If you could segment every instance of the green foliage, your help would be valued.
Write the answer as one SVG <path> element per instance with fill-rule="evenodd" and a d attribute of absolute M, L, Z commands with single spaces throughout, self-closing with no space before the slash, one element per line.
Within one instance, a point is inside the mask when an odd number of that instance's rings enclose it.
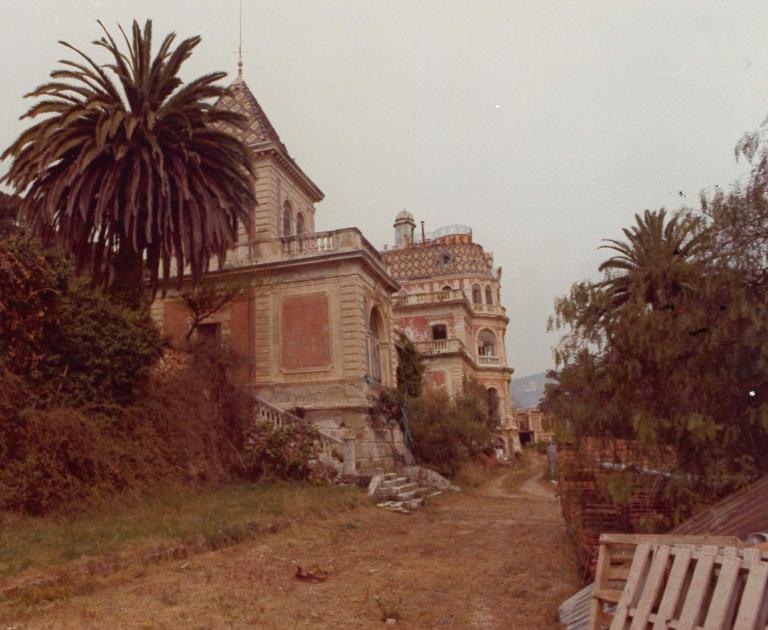
<path fill-rule="evenodd" d="M 84 279 L 73 278 L 68 260 L 52 252 L 43 252 L 32 242 L 19 239 L 0 243 L 0 354 L 7 368 L 25 380 L 35 390 L 37 400 L 48 404 L 127 403 L 133 398 L 136 388 L 145 383 L 151 367 L 160 354 L 161 337 L 146 308 L 136 312 L 115 304 L 102 292 L 89 286 Z"/>
<path fill-rule="evenodd" d="M 416 347 L 405 334 L 400 333 L 397 345 L 398 360 L 397 373 L 397 389 L 409 398 L 417 398 L 421 396 L 423 384 L 423 377 L 425 369 L 423 358 L 421 354 Z"/>
<path fill-rule="evenodd" d="M 177 484 L 205 484 L 227 480 L 243 474 L 240 456 L 244 427 L 251 417 L 252 404 L 249 398 L 231 385 L 225 365 L 202 358 L 176 371 L 155 375 L 150 381 L 143 396 L 128 405 L 92 405 L 81 408 L 44 406 L 38 399 L 35 391 L 21 379 L 6 370 L 0 372 L 0 509 L 35 514 L 82 508 L 103 498 L 122 491 Z"/>
<path fill-rule="evenodd" d="M 245 440 L 245 463 L 247 475 L 253 478 L 273 478 L 297 480 L 314 480 L 313 470 L 317 461 L 319 452 L 318 442 L 319 436 L 317 430 L 309 423 L 287 423 L 278 427 L 269 421 L 249 427 Z"/>
<path fill-rule="evenodd" d="M 555 353 L 559 370 L 551 374 L 557 382 L 547 386 L 543 408 L 559 419 L 558 436 L 577 440 L 583 436 L 610 436 L 636 440 L 650 464 L 667 460 L 670 446 L 677 457 L 676 469 L 667 484 L 667 494 L 683 514 L 698 503 L 710 501 L 759 473 L 768 472 L 768 305 L 765 301 L 768 221 L 764 194 L 753 187 L 747 192 L 738 189 L 703 200 L 703 212 L 682 211 L 668 221 L 663 210 L 636 217 L 637 225 L 625 231 L 626 242 L 611 241 L 610 247 L 620 253 L 602 264 L 603 281 L 575 283 L 568 295 L 557 300 L 550 327 L 567 329 Z"/>
<path fill-rule="evenodd" d="M 464 461 L 485 448 L 491 443 L 495 422 L 489 415 L 487 405 L 487 396 L 484 388 L 471 379 L 464 382 L 464 391 L 453 398 L 448 397 L 444 392 L 437 392 L 409 402 L 410 407 L 409 420 L 414 443 L 413 451 L 417 460 L 435 468 L 439 472 L 451 476 L 456 474 Z"/>

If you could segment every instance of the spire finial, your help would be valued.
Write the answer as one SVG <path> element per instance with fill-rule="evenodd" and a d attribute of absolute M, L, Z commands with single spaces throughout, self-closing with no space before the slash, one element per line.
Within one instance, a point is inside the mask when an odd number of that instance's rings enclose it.
<path fill-rule="evenodd" d="M 242 0 L 240 0 L 239 7 L 239 36 L 238 59 L 238 78 L 242 79 L 243 70 L 242 51 Z"/>

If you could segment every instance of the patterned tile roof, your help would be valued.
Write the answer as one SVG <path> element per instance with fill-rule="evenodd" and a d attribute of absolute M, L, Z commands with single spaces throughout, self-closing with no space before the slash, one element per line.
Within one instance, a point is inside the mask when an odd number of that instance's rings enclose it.
<path fill-rule="evenodd" d="M 276 150 L 297 180 L 315 202 L 321 201 L 325 196 L 322 192 L 303 171 L 291 156 L 257 100 L 241 76 L 237 78 L 229 87 L 229 93 L 218 100 L 214 107 L 235 112 L 245 116 L 248 121 L 248 125 L 244 130 L 229 126 L 228 131 L 258 151 L 262 148 L 266 150 Z"/>
<path fill-rule="evenodd" d="M 384 251 L 382 255 L 390 274 L 397 279 L 413 279 L 456 274 L 469 273 L 491 274 L 492 270 L 481 245 L 474 243 L 455 243 L 451 244 L 437 243 L 424 246 L 418 245 L 400 249 Z"/>
<path fill-rule="evenodd" d="M 215 106 L 218 108 L 238 113 L 246 117 L 249 122 L 248 128 L 243 130 L 237 129 L 230 129 L 245 142 L 252 145 L 268 142 L 274 142 L 280 144 L 281 148 L 285 149 L 277 133 L 253 94 L 243 79 L 239 77 L 229 86 L 229 93 L 218 100 Z"/>

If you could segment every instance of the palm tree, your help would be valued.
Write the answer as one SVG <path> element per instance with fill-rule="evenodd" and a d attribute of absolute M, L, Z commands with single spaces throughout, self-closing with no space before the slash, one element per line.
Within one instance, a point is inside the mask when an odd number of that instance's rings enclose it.
<path fill-rule="evenodd" d="M 706 246 L 706 232 L 699 228 L 699 223 L 688 215 L 679 214 L 666 221 L 666 211 L 662 209 L 654 212 L 646 210 L 642 216 L 635 214 L 636 225 L 623 230 L 627 242 L 606 238 L 607 244 L 600 247 L 619 252 L 598 266 L 600 271 L 606 271 L 608 278 L 598 285 L 609 292 L 611 309 L 619 307 L 631 299 L 638 299 L 654 308 L 670 307 L 672 299 L 684 291 L 693 289 L 690 282 L 694 259 L 702 254 Z"/>
<path fill-rule="evenodd" d="M 140 286 L 142 270 L 148 270 L 151 292 L 155 292 L 161 279 L 168 280 L 177 268 L 180 281 L 186 267 L 196 283 L 214 256 L 222 257 L 235 240 L 237 220 L 247 223 L 255 202 L 253 184 L 255 177 L 251 151 L 229 131 L 246 123 L 240 115 L 213 108 L 213 100 L 226 94 L 226 88 L 216 84 L 227 74 L 214 71 L 184 85 L 177 74 L 201 39 L 198 35 L 184 40 L 174 49 L 175 33 L 167 35 L 152 58 L 152 23 L 148 19 L 142 31 L 134 20 L 131 40 L 120 26 L 127 50 L 123 52 L 100 21 L 104 35 L 93 43 L 111 53 L 110 63 L 101 65 L 67 42 L 60 42 L 80 57 L 77 61 L 61 60 L 62 67 L 51 73 L 51 80 L 25 96 L 40 99 L 22 118 L 48 117 L 29 127 L 0 157 L 14 160 L 4 179 L 20 193 L 25 191 L 20 210 L 32 234 L 48 242 L 58 240 L 75 259 L 78 270 L 91 272 L 95 282 L 114 288 L 122 282 Z"/>

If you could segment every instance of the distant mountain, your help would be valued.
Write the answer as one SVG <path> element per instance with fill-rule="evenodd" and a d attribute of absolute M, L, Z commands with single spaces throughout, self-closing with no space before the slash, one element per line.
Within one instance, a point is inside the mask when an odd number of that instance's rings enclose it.
<path fill-rule="evenodd" d="M 539 403 L 544 394 L 544 390 L 545 384 L 553 381 L 547 378 L 545 371 L 531 375 L 512 379 L 510 387 L 512 396 L 512 403 L 515 408 L 527 408 L 536 407 Z"/>

